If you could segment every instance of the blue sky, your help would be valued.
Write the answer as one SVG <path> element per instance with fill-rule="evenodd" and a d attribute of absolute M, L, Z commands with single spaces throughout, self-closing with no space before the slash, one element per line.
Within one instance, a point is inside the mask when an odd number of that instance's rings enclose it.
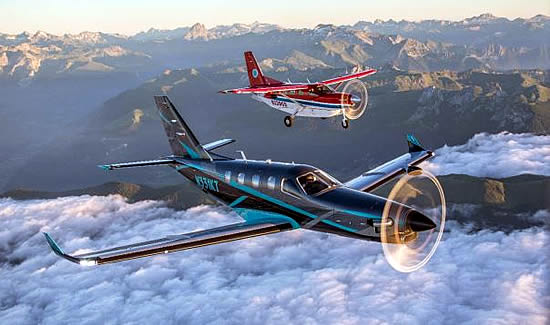
<path fill-rule="evenodd" d="M 410 1 L 388 0 L 379 1 L 349 0 L 342 2 L 331 0 L 302 0 L 298 1 L 286 0 L 271 1 L 243 0 L 239 1 L 203 0 L 198 1 L 164 0 L 147 1 L 143 0 L 12 0 L 0 0 L 0 32 L 6 33 L 33 32 L 41 30 L 57 34 L 90 31 L 116 32 L 126 34 L 132 34 L 152 27 L 166 29 L 190 25 L 196 22 L 204 23 L 208 27 L 221 24 L 231 24 L 236 22 L 249 23 L 256 21 L 275 23 L 289 27 L 312 27 L 319 23 L 351 24 L 359 20 L 392 19 L 418 20 L 431 18 L 457 20 L 487 12 L 510 18 L 530 17 L 540 13 L 550 15 L 550 0 L 515 1 L 499 0 L 466 0 L 456 1 L 420 0 Z"/>

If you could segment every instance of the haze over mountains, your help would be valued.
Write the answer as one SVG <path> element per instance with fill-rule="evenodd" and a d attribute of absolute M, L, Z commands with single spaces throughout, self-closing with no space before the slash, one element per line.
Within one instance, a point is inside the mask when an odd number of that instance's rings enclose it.
<path fill-rule="evenodd" d="M 34 34 L 24 33 L 14 35 L 0 34 L 0 79 L 23 81 L 35 78 L 58 78 L 65 75 L 94 73 L 127 72 L 153 74 L 164 68 L 199 66 L 240 59 L 241 48 L 259 49 L 257 55 L 278 58 L 290 57 L 295 50 L 303 54 L 297 61 L 317 60 L 319 65 L 339 68 L 356 65 L 379 66 L 390 63 L 402 69 L 429 71 L 444 69 L 463 70 L 474 68 L 515 69 L 550 68 L 550 16 L 538 15 L 528 19 L 519 18 L 512 20 L 485 14 L 460 21 L 428 20 L 418 22 L 402 21 L 390 21 L 358 22 L 351 26 L 319 25 L 312 29 L 290 29 L 271 24 L 256 23 L 214 27 L 209 29 L 201 24 L 169 30 L 152 29 L 132 36 L 94 32 L 85 32 L 75 35 L 67 34 L 59 36 L 40 31 Z"/>

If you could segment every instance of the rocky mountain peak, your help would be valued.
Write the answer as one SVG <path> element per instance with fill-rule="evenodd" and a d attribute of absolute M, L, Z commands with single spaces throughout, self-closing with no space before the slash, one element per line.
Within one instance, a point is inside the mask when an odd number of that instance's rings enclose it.
<path fill-rule="evenodd" d="M 209 33 L 207 29 L 204 25 L 200 23 L 195 23 L 185 35 L 184 38 L 186 40 L 198 40 L 196 39 L 204 40 L 208 40 L 209 38 Z"/>

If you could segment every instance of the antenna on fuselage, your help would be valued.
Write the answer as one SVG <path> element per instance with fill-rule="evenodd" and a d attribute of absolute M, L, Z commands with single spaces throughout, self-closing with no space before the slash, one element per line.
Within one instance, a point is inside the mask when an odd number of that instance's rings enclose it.
<path fill-rule="evenodd" d="M 237 150 L 236 152 L 241 154 L 242 159 L 245 161 L 247 161 L 247 158 L 244 152 L 245 151 L 240 150 Z"/>

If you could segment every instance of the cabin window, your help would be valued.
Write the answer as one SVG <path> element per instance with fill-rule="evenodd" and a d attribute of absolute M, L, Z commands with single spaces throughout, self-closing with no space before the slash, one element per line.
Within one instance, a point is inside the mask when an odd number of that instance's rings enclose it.
<path fill-rule="evenodd" d="M 226 171 L 224 177 L 225 182 L 228 183 L 230 182 L 231 178 L 231 171 Z"/>
<path fill-rule="evenodd" d="M 252 178 L 252 183 L 253 187 L 259 187 L 260 183 L 260 176 L 258 175 L 253 175 Z"/>
<path fill-rule="evenodd" d="M 244 173 L 240 173 L 239 172 L 238 177 L 237 179 L 240 184 L 244 184 L 245 179 L 245 175 Z"/>
<path fill-rule="evenodd" d="M 297 178 L 298 182 L 306 194 L 310 195 L 314 195 L 329 188 L 328 183 L 316 174 L 309 172 Z"/>
<path fill-rule="evenodd" d="M 268 176 L 267 185 L 268 189 L 273 190 L 275 190 L 276 184 L 276 178 L 274 176 L 270 176 L 269 178 Z"/>

